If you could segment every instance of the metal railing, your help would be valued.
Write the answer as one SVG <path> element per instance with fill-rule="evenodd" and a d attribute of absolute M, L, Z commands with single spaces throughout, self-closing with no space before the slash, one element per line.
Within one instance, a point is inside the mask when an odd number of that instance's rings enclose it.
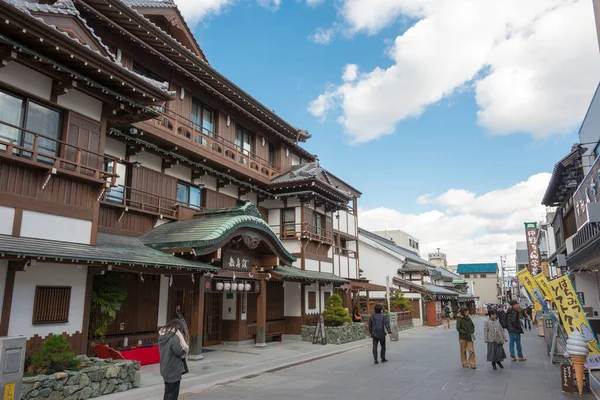
<path fill-rule="evenodd" d="M 249 151 L 243 149 L 238 145 L 201 126 L 189 119 L 164 107 L 157 107 L 156 111 L 161 115 L 153 120 L 143 122 L 152 125 L 158 129 L 180 138 L 209 153 L 221 158 L 227 159 L 250 171 L 263 176 L 267 178 L 271 178 L 279 174 L 280 170 L 279 166 Z"/>
<path fill-rule="evenodd" d="M 591 222 L 585 224 L 576 234 L 573 239 L 573 251 L 578 249 L 596 237 L 600 234 L 600 223 L 596 222 Z"/>
<path fill-rule="evenodd" d="M 176 199 L 168 198 L 129 187 L 119 185 L 108 189 L 102 194 L 101 201 L 106 204 L 125 207 L 134 210 L 175 219 L 178 219 L 178 209 L 177 205 L 187 205 L 178 203 Z"/>
<path fill-rule="evenodd" d="M 0 127 L 10 127 L 14 136 L 6 136 L 6 130 L 0 132 L 0 157 L 39 167 L 44 167 L 50 169 L 55 168 L 57 172 L 83 178 L 109 182 L 114 185 L 116 174 L 105 171 L 103 166 L 106 161 L 116 161 L 114 158 L 73 145 L 58 139 L 29 130 L 0 120 Z"/>
<path fill-rule="evenodd" d="M 308 239 L 314 241 L 318 241 L 329 244 L 333 244 L 333 232 L 307 223 L 287 223 L 289 224 L 275 225 L 271 225 L 271 227 L 281 239 Z"/>

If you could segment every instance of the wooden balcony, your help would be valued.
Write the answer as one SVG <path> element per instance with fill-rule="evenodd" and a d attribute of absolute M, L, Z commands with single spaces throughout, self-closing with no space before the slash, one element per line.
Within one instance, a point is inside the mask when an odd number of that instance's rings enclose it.
<path fill-rule="evenodd" d="M 334 255 L 339 255 L 354 259 L 356 259 L 356 252 L 345 248 L 337 247 L 338 246 L 334 247 Z"/>
<path fill-rule="evenodd" d="M 322 242 L 320 243 L 331 245 L 333 244 L 333 232 L 307 223 L 298 223 L 296 224 L 271 225 L 271 227 L 281 240 L 292 240 L 307 239 L 311 241 Z"/>
<path fill-rule="evenodd" d="M 0 120 L 0 128 L 12 128 L 12 132 L 16 133 L 15 137 L 0 136 L 0 158 L 12 162 L 39 169 L 50 175 L 55 174 L 66 175 L 74 179 L 88 181 L 109 186 L 115 182 L 116 174 L 104 171 L 104 162 L 109 161 L 116 161 L 111 157 L 91 151 L 75 145 L 4 122 Z"/>
<path fill-rule="evenodd" d="M 110 206 L 122 208 L 126 211 L 130 210 L 158 216 L 164 218 L 178 220 L 192 219 L 194 215 L 202 210 L 201 208 L 180 202 L 173 198 L 169 198 L 146 192 L 126 186 L 116 186 L 108 189 L 104 192 L 100 199 L 102 203 Z"/>
<path fill-rule="evenodd" d="M 234 143 L 218 135 L 199 126 L 189 119 L 166 108 L 162 107 L 155 109 L 161 117 L 139 123 L 141 129 L 148 130 L 153 133 L 158 132 L 166 134 L 165 138 L 179 144 L 183 140 L 187 149 L 193 151 L 210 160 L 230 167 L 251 177 L 260 179 L 266 184 L 272 178 L 280 173 L 280 167 L 253 153 L 242 149 Z"/>
<path fill-rule="evenodd" d="M 600 233 L 600 223 L 596 222 L 587 222 L 577 233 L 573 239 L 573 251 L 575 251 L 597 237 Z"/>

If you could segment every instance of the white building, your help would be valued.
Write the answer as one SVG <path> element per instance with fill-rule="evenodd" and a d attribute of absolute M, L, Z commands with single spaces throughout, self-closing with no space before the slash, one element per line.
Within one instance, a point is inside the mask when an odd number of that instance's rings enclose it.
<path fill-rule="evenodd" d="M 413 236 L 401 230 L 387 230 L 383 231 L 374 231 L 373 233 L 378 235 L 384 238 L 394 242 L 395 245 L 415 253 L 420 256 L 419 240 Z"/>
<path fill-rule="evenodd" d="M 440 252 L 440 250 L 438 247 L 437 252 L 431 253 L 428 254 L 428 256 L 429 262 L 439 267 L 447 269 L 448 265 L 447 260 L 447 255 L 444 253 Z"/>

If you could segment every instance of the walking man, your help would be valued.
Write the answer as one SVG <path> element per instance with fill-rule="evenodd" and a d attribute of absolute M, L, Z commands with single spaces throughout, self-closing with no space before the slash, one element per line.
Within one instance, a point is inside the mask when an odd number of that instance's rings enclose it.
<path fill-rule="evenodd" d="M 507 321 L 508 325 L 507 329 L 509 333 L 509 346 L 511 358 L 511 361 L 517 361 L 517 358 L 515 356 L 515 345 L 517 350 L 518 360 L 521 361 L 526 361 L 526 358 L 523 357 L 521 341 L 521 336 L 523 333 L 523 327 L 521 323 L 520 316 L 520 304 L 516 301 L 513 300 L 511 303 L 512 307 L 508 309 L 507 314 Z"/>
<path fill-rule="evenodd" d="M 378 303 L 375 307 L 375 313 L 369 318 L 369 333 L 373 340 L 373 355 L 375 364 L 379 364 L 377 354 L 378 344 L 381 344 L 381 359 L 382 363 L 387 362 L 386 355 L 386 329 L 391 338 L 392 331 L 386 315 L 382 314 L 382 306 Z"/>
<path fill-rule="evenodd" d="M 533 314 L 532 309 L 530 305 L 526 305 L 528 306 L 524 309 L 523 316 L 523 328 L 525 329 L 529 329 L 531 332 L 532 326 L 532 320 Z"/>
<path fill-rule="evenodd" d="M 444 309 L 444 317 L 443 319 L 444 329 L 450 329 L 450 317 L 451 311 L 449 306 L 447 304 Z"/>

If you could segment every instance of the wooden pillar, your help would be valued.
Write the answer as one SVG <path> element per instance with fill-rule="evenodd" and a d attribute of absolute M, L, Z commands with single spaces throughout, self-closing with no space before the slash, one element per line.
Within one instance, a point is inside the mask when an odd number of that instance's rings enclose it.
<path fill-rule="evenodd" d="M 189 360 L 203 360 L 202 349 L 204 324 L 204 310 L 205 288 L 206 279 L 204 274 L 196 282 L 194 288 L 194 294 L 190 332 L 190 345 Z"/>
<path fill-rule="evenodd" d="M 82 334 L 81 347 L 78 349 L 73 349 L 76 353 L 82 355 L 87 354 L 88 350 L 89 342 L 89 331 L 91 308 L 91 292 L 93 287 L 93 283 L 94 277 L 101 274 L 102 269 L 101 267 L 97 267 L 87 266 L 87 277 L 85 291 L 84 309 L 83 313 L 82 330 Z"/>
<path fill-rule="evenodd" d="M 267 288 L 265 276 L 261 276 L 261 288 L 260 292 L 257 297 L 257 311 L 256 334 L 256 340 L 255 347 L 262 348 L 266 347 L 266 310 Z"/>
<path fill-rule="evenodd" d="M 367 314 L 371 314 L 370 307 L 370 294 L 369 290 L 366 290 L 366 297 L 367 297 L 366 301 L 367 307 L 367 311 L 366 309 Z"/>
<path fill-rule="evenodd" d="M 8 264 L 7 273 L 5 282 L 4 295 L 2 307 L 2 313 L 0 321 L 0 336 L 7 336 L 8 334 L 12 304 L 16 271 L 23 271 L 25 262 L 23 261 L 9 261 Z"/>

